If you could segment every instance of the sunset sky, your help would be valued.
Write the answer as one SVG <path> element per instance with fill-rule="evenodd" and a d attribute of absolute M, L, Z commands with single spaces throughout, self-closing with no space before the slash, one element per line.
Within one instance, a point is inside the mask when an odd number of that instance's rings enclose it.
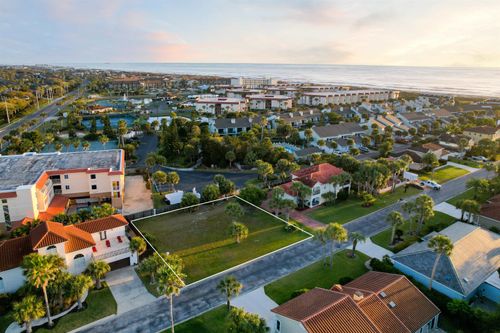
<path fill-rule="evenodd" d="M 302 63 L 435 66 L 479 66 L 500 67 L 500 0 L 467 1 L 463 0 L 234 0 L 34 0 L 0 0 L 0 63 L 143 62 L 220 62 L 243 63 Z"/>

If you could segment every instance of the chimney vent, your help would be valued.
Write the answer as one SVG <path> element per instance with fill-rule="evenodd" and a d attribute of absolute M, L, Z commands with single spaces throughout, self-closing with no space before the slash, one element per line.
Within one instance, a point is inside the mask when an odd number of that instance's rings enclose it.
<path fill-rule="evenodd" d="M 353 297 L 354 301 L 360 301 L 364 298 L 364 294 L 360 291 L 359 290 L 354 292 Z"/>

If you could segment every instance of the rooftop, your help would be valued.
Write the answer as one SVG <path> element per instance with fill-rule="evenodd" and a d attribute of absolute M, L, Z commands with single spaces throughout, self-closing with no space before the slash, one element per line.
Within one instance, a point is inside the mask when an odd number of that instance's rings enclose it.
<path fill-rule="evenodd" d="M 489 199 L 486 203 L 481 206 L 480 215 L 499 221 L 500 221 L 500 194 L 497 195 Z"/>
<path fill-rule="evenodd" d="M 349 135 L 353 134 L 367 132 L 357 123 L 344 123 L 340 124 L 321 126 L 316 126 L 311 129 L 320 137 L 333 137 L 345 135 Z"/>
<path fill-rule="evenodd" d="M 500 265 L 500 235 L 473 225 L 457 222 L 438 233 L 447 236 L 453 241 L 454 247 L 451 256 L 441 258 L 437 267 L 435 277 L 436 281 L 466 296 L 473 291 L 491 275 Z M 423 242 L 416 243 L 396 254 L 392 259 L 422 274 L 429 277 L 436 255 L 427 245 L 430 238 L 437 233 L 430 233 Z"/>
<path fill-rule="evenodd" d="M 253 99 L 258 100 L 292 100 L 292 97 L 291 97 L 284 95 L 264 94 L 256 94 L 254 95 L 248 95 L 247 98 L 251 100 Z"/>
<path fill-rule="evenodd" d="M 483 126 L 478 126 L 476 127 L 468 128 L 463 131 L 465 131 L 477 133 L 484 134 L 494 135 L 496 132 L 500 130 L 500 128 L 499 127 Z"/>
<path fill-rule="evenodd" d="M 34 185 L 44 172 L 74 169 L 83 170 L 89 170 L 106 169 L 110 171 L 123 171 L 124 167 L 123 159 L 124 155 L 121 149 L 113 150 L 87 151 L 60 153 L 28 153 L 21 155 L 12 155 L 0 156 L 0 192 L 15 191 L 18 186 L 29 185 Z"/>

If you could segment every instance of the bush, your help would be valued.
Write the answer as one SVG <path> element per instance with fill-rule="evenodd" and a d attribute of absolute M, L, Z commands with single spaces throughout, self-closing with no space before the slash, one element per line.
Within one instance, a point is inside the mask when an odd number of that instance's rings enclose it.
<path fill-rule="evenodd" d="M 244 187 L 240 192 L 239 197 L 255 205 L 259 206 L 266 197 L 266 192 L 259 188 L 253 185 L 251 185 Z"/>
<path fill-rule="evenodd" d="M 489 230 L 493 232 L 498 234 L 499 232 L 500 234 L 500 229 L 494 226 L 490 227 Z"/>
<path fill-rule="evenodd" d="M 301 289 L 299 289 L 292 292 L 291 297 L 294 298 L 299 296 L 309 291 L 309 289 L 305 288 Z"/>
<path fill-rule="evenodd" d="M 339 278 L 338 283 L 342 285 L 344 285 L 354 280 L 353 279 L 353 278 L 349 276 L 347 276 Z"/>
<path fill-rule="evenodd" d="M 418 240 L 418 237 L 414 236 L 407 236 L 406 239 L 401 242 L 397 243 L 393 248 L 393 252 L 396 253 L 404 249 L 414 243 Z"/>
<path fill-rule="evenodd" d="M 362 199 L 363 201 L 362 206 L 365 207 L 369 207 L 374 205 L 376 201 L 376 199 L 373 195 L 366 193 L 362 195 Z"/>
<path fill-rule="evenodd" d="M 342 189 L 342 190 L 338 192 L 337 196 L 337 200 L 342 201 L 343 201 L 347 200 L 349 196 L 349 192 L 345 189 Z"/>
<path fill-rule="evenodd" d="M 298 230 L 299 229 L 296 229 L 300 227 L 298 223 L 294 221 L 291 221 L 287 224 L 285 224 L 284 229 L 285 231 L 290 232 L 294 232 Z"/>

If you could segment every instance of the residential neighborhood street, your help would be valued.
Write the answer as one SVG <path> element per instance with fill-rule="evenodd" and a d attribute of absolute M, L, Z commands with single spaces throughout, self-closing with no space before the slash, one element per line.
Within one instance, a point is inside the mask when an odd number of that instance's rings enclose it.
<path fill-rule="evenodd" d="M 231 272 L 244 286 L 244 293 L 252 291 L 265 285 L 277 279 L 317 261 L 322 256 L 317 243 L 310 239 L 295 246 L 272 254 L 244 266 L 235 269 Z M 94 326 L 79 330 L 76 332 L 157 332 L 166 328 L 169 322 L 168 313 L 168 302 L 164 297 L 113 317 Z M 225 300 L 216 287 L 222 276 L 219 276 L 185 287 L 179 296 L 174 298 L 174 307 L 176 323 L 186 320 L 223 303 Z M 350 232 L 355 231 L 360 232 L 367 236 L 373 235 L 387 228 L 385 220 L 388 213 L 395 210 L 400 210 L 403 203 L 399 202 L 348 223 L 344 225 Z M 427 190 L 426 193 L 432 197 L 437 204 L 465 191 L 466 181 L 474 177 L 486 178 L 493 174 L 483 169 L 478 171 L 445 183 L 440 191 Z"/>

